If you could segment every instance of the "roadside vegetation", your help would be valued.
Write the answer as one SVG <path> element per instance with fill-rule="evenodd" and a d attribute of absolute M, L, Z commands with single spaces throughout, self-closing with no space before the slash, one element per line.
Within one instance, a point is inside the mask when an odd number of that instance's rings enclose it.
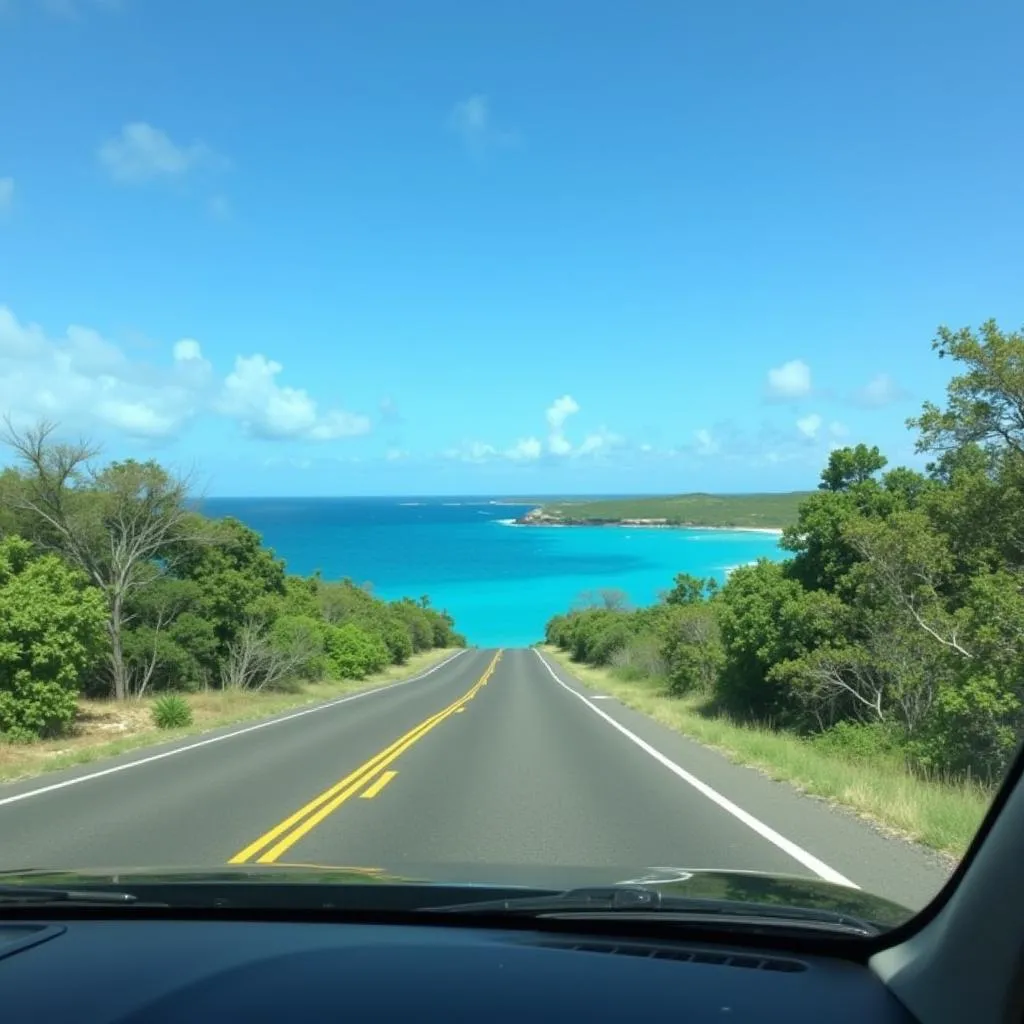
<path fill-rule="evenodd" d="M 648 608 L 626 609 L 620 594 L 591 595 L 584 605 L 548 621 L 545 639 L 577 662 L 607 670 L 605 680 L 618 680 L 630 701 L 657 702 L 657 717 L 809 789 L 851 805 L 942 849 L 962 851 L 1024 736 L 1024 386 L 1024 337 L 986 322 L 979 332 L 940 330 L 933 347 L 961 370 L 950 382 L 944 409 L 929 403 L 908 425 L 918 431 L 918 449 L 934 456 L 924 473 L 905 468 L 890 469 L 879 450 L 862 445 L 832 451 L 817 492 L 805 497 L 780 543 L 792 556 L 781 563 L 765 560 L 733 571 L 724 586 L 680 574 L 660 604 Z"/>
<path fill-rule="evenodd" d="M 821 744 L 787 730 L 736 721 L 696 694 L 673 696 L 658 677 L 625 678 L 616 667 L 596 667 L 572 660 L 566 651 L 545 644 L 541 648 L 586 685 L 602 691 L 668 727 L 726 755 L 731 761 L 758 769 L 774 779 L 790 783 L 803 792 L 846 806 L 869 820 L 896 833 L 957 857 L 963 854 L 993 797 L 990 788 L 967 779 L 943 783 L 907 769 L 905 761 L 897 754 L 860 751 L 830 737 Z"/>
<path fill-rule="evenodd" d="M 128 704 L 147 697 L 179 695 L 160 716 L 170 728 L 181 728 L 201 696 L 219 692 L 254 708 L 260 695 L 304 696 L 309 686 L 332 680 L 361 681 L 407 662 L 419 653 L 465 645 L 448 613 L 431 608 L 428 598 L 385 602 L 351 581 L 291 576 L 254 531 L 232 518 L 213 520 L 198 513 L 189 500 L 188 483 L 153 461 L 96 464 L 97 451 L 89 445 L 57 442 L 53 425 L 45 423 L 19 432 L 9 423 L 5 439 L 19 461 L 0 475 L 0 747 L 73 736 L 81 727 L 81 699 Z"/>
<path fill-rule="evenodd" d="M 456 653 L 459 648 L 436 648 L 412 655 L 403 665 L 391 665 L 361 680 L 328 678 L 317 681 L 304 681 L 286 690 L 209 689 L 181 694 L 146 695 L 129 701 L 79 698 L 73 725 L 58 737 L 18 743 L 0 742 L 0 781 L 12 781 L 50 771 L 88 763 L 155 744 L 208 732 L 214 729 L 263 718 L 417 676 Z M 170 725 L 163 729 L 157 722 L 156 705 L 169 696 L 178 697 L 187 704 L 192 720 L 187 726 Z"/>
<path fill-rule="evenodd" d="M 796 523 L 800 505 L 808 496 L 806 492 L 725 495 L 696 493 L 668 496 L 634 497 L 591 500 L 565 500 L 543 503 L 539 513 L 546 518 L 569 523 L 592 524 L 615 523 L 627 519 L 662 519 L 671 525 L 726 528 L 731 527 L 780 529 Z"/>

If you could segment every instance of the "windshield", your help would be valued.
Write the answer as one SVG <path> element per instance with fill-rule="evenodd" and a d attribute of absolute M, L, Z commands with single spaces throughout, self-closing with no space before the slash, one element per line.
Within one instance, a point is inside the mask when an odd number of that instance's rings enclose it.
<path fill-rule="evenodd" d="M 1009 5 L 980 17 L 966 5 L 590 4 L 259 4 L 9 0 L 0 7 L 6 127 L 0 165 L 0 861 L 9 882 L 83 890 L 100 879 L 211 882 L 204 899 L 245 880 L 247 899 L 274 886 L 357 887 L 370 902 L 412 882 L 542 890 L 649 885 L 678 898 L 809 911 L 891 927 L 929 904 L 963 856 L 1016 752 L 1024 724 L 1024 348 L 1020 245 L 1024 191 L 1013 132 L 1024 98 L 1017 48 L 1024 12 Z"/>

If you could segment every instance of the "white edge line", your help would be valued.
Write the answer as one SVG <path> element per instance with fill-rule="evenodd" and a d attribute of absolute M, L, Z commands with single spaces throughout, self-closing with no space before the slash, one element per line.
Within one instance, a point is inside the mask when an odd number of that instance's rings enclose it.
<path fill-rule="evenodd" d="M 372 688 L 279 717 L 273 718 L 239 729 L 98 771 L 41 787 L 0 799 L 0 807 L 155 762 L 318 712 L 374 694 L 381 693 L 422 679 L 449 664 L 468 649 L 462 649 L 419 675 L 383 686 Z"/>
<path fill-rule="evenodd" d="M 596 714 L 680 778 L 728 813 L 732 815 L 759 835 L 776 846 L 824 880 L 856 889 L 861 888 L 853 882 L 737 805 L 670 759 L 599 708 L 585 696 L 559 678 L 542 654 L 534 647 L 534 652 L 555 682 L 581 701 Z"/>

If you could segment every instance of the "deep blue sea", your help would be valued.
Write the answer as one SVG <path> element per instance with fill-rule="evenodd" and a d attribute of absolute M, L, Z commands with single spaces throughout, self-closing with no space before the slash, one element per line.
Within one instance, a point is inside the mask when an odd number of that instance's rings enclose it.
<path fill-rule="evenodd" d="M 371 585 L 374 593 L 387 599 L 428 594 L 434 606 L 447 609 L 470 642 L 483 646 L 523 646 L 541 639 L 549 616 L 568 610 L 583 592 L 607 588 L 623 589 L 634 604 L 650 603 L 671 586 L 674 574 L 682 571 L 723 580 L 730 569 L 761 557 L 778 558 L 782 554 L 773 535 L 736 531 L 590 527 L 517 527 L 508 523 L 534 506 L 505 505 L 478 498 L 315 498 L 205 499 L 202 509 L 211 516 L 234 516 L 261 534 L 293 574 L 308 574 L 318 569 L 328 579 L 348 578 Z"/>

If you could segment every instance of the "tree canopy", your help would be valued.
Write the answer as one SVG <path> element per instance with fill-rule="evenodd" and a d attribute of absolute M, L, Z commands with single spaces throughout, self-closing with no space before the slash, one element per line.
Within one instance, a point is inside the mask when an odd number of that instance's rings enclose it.
<path fill-rule="evenodd" d="M 6 439 L 21 464 L 0 474 L 0 734 L 18 739 L 61 732 L 73 722 L 78 694 L 125 699 L 156 691 L 188 691 L 208 687 L 267 688 L 325 676 L 362 678 L 390 663 L 400 664 L 417 651 L 464 644 L 447 612 L 430 608 L 428 599 L 385 602 L 351 582 L 287 576 L 284 565 L 255 532 L 234 518 L 209 519 L 192 507 L 187 482 L 153 461 L 95 464 L 98 453 L 89 443 L 59 441 L 55 424 L 43 423 L 20 432 L 8 424 Z"/>
<path fill-rule="evenodd" d="M 1006 769 L 1024 729 L 1024 334 L 1003 332 L 990 320 L 979 331 L 939 329 L 933 348 L 957 365 L 943 407 L 929 402 L 909 425 L 918 430 L 918 449 L 936 456 L 925 473 L 888 465 L 879 449 L 861 444 L 831 451 L 818 491 L 805 499 L 780 544 L 792 557 L 736 569 L 718 592 L 682 574 L 660 608 L 634 611 L 578 610 L 550 620 L 546 636 L 579 658 L 629 673 L 640 663 L 672 693 L 697 692 L 713 707 L 737 717 L 810 734 L 855 729 L 868 732 L 924 771 L 997 777 Z M 682 613 L 697 617 L 691 623 L 673 618 Z"/>

